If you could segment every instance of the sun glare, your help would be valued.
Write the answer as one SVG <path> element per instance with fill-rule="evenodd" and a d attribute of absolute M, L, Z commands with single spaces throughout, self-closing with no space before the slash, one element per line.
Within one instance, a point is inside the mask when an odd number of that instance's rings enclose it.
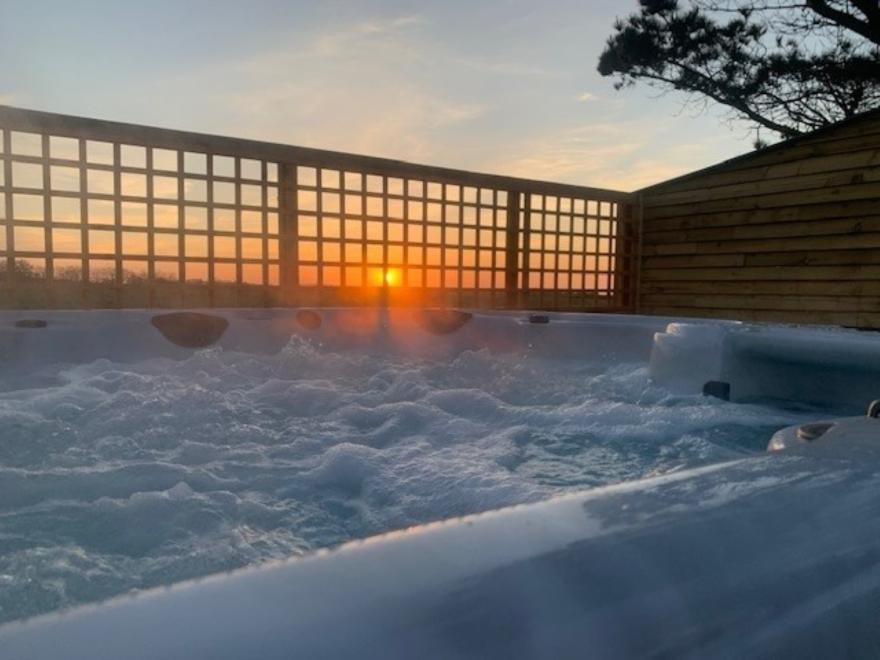
<path fill-rule="evenodd" d="M 402 273 L 400 269 L 391 268 L 385 269 L 381 268 L 371 269 L 372 272 L 368 275 L 368 280 L 376 286 L 396 287 L 402 285 Z"/>

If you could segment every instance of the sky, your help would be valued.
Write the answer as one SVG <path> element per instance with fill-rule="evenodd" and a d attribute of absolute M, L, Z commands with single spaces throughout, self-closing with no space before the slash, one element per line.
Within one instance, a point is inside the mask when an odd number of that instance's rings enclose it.
<path fill-rule="evenodd" d="M 417 2 L 382 0 L 299 2 L 274 0 L 152 1 L 95 1 L 0 0 L 0 104 L 141 124 L 351 152 L 456 168 L 631 191 L 751 150 L 751 136 L 743 125 L 731 125 L 720 108 L 701 112 L 683 106 L 683 98 L 642 87 L 618 91 L 596 72 L 597 59 L 617 17 L 636 10 L 636 0 L 524 0 Z"/>

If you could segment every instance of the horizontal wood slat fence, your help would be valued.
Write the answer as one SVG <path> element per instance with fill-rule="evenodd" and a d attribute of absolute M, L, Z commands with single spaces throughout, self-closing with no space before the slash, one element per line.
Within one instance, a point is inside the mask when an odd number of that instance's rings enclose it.
<path fill-rule="evenodd" d="M 79 118 L 0 106 L 0 308 L 163 307 L 388 304 L 633 312 L 635 300 L 638 235 L 634 195 L 615 191 L 475 173 L 342 153 Z"/>
<path fill-rule="evenodd" d="M 643 313 L 763 321 L 829 324 L 880 329 L 880 112 L 874 111 L 843 123 L 641 191 L 643 208 L 639 308 Z"/>

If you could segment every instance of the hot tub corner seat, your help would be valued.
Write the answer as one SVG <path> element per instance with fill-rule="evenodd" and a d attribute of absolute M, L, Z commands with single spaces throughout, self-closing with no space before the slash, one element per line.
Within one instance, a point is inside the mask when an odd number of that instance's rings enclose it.
<path fill-rule="evenodd" d="M 708 382 L 729 383 L 729 401 L 767 400 L 789 401 L 819 405 L 863 409 L 877 393 L 876 386 L 880 379 L 880 338 L 841 328 L 696 321 L 670 323 L 665 332 L 656 333 L 650 359 L 649 370 L 652 381 L 678 394 L 699 394 Z"/>

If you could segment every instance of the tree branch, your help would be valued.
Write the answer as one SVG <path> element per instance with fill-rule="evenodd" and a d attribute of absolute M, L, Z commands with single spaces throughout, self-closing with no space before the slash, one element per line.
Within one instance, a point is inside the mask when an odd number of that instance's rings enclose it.
<path fill-rule="evenodd" d="M 657 88 L 666 87 L 724 105 L 756 124 L 788 138 L 880 105 L 880 49 L 875 46 L 880 37 L 880 7 L 877 0 L 640 0 L 641 12 L 618 22 L 600 58 L 598 69 L 603 76 L 616 75 L 618 89 L 644 79 Z"/>
<path fill-rule="evenodd" d="M 877 3 L 873 3 L 873 12 L 865 12 L 866 20 L 861 20 L 853 14 L 833 7 L 825 0 L 806 0 L 806 6 L 815 12 L 839 25 L 860 35 L 876 44 L 880 45 L 880 31 L 877 26 Z M 866 5 L 870 3 L 860 3 Z"/>

